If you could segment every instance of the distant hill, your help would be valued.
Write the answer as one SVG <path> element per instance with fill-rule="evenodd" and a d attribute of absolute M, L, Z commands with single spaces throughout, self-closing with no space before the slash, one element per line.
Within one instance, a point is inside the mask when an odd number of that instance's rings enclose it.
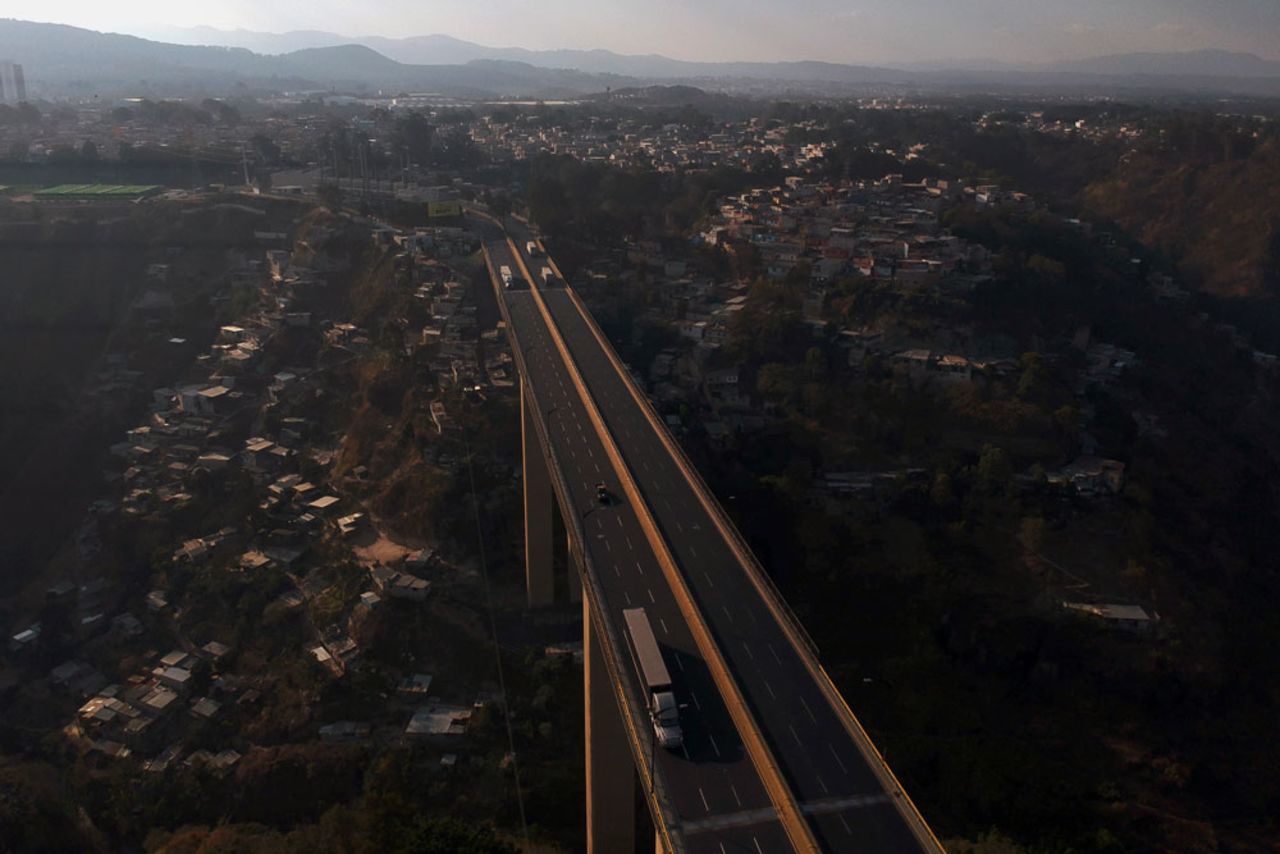
<path fill-rule="evenodd" d="M 439 34 L 395 39 L 375 36 L 349 37 L 322 31 L 298 31 L 278 34 L 201 27 L 156 29 L 154 35 L 179 43 L 242 47 L 265 53 L 283 53 L 304 48 L 350 43 L 365 45 L 392 59 L 409 64 L 460 64 L 479 59 L 512 60 L 543 68 L 569 68 L 591 73 L 604 73 L 654 79 L 746 78 L 796 82 L 874 83 L 904 81 L 922 73 L 926 80 L 955 73 L 976 74 L 985 81 L 990 74 L 1013 76 L 1024 73 L 1133 78 L 1163 77 L 1180 78 L 1280 78 L 1280 62 L 1269 61 L 1252 54 L 1213 50 L 1184 52 L 1120 54 L 1053 63 L 1010 63 L 978 58 L 892 63 L 879 66 L 818 62 L 698 62 L 678 60 L 656 54 L 626 55 L 604 50 L 531 50 L 514 47 L 490 47 Z M 1125 85 L 1142 82 L 1131 78 Z"/>
<path fill-rule="evenodd" d="M 1135 53 L 1103 56 L 1075 61 L 1054 63 L 1040 68 L 1045 71 L 1113 75 L 1200 76 L 1251 78 L 1280 78 L 1280 62 L 1265 60 L 1253 54 L 1214 50 L 1169 53 Z"/>
<path fill-rule="evenodd" d="M 1138 153 L 1117 164 L 1111 175 L 1090 185 L 1084 192 L 1085 205 L 1093 215 L 1114 221 L 1148 245 L 1174 257 L 1207 291 L 1222 296 L 1255 296 L 1280 297 L 1280 140 L 1270 139 L 1247 153 L 1224 158 L 1219 150 L 1196 153 L 1161 150 Z"/>
<path fill-rule="evenodd" d="M 1280 62 L 1265 60 L 1253 54 L 1214 50 L 1183 52 L 1114 54 L 1074 60 L 1043 63 L 1012 63 L 980 58 L 941 59 L 907 63 L 889 63 L 890 67 L 908 71 L 931 72 L 988 72 L 1127 76 L 1280 78 Z"/>
<path fill-rule="evenodd" d="M 639 82 L 627 78 L 569 70 L 541 69 L 522 63 L 483 61 L 462 65 L 411 65 L 395 61 L 367 47 L 349 44 L 305 48 L 281 55 L 264 55 L 239 47 L 177 45 L 59 25 L 0 19 L 0 55 L 25 66 L 29 90 L 38 93 L 175 95 L 186 93 L 214 93 L 244 86 L 274 89 L 324 89 L 360 92 L 381 89 L 436 92 L 463 97 L 524 96 L 546 98 L 574 96 Z"/>
<path fill-rule="evenodd" d="M 572 98 L 595 92 L 660 83 L 694 85 L 706 90 L 771 97 L 822 96 L 917 92 L 988 93 L 1137 96 L 1173 93 L 1232 94 L 1280 96 L 1280 65 L 1249 55 L 1207 51 L 1190 54 L 1133 54 L 1065 64 L 986 68 L 970 61 L 958 69 L 893 68 L 812 61 L 778 62 L 689 62 L 656 55 L 628 56 L 605 51 L 532 51 L 516 48 L 490 48 L 440 35 L 396 39 L 368 38 L 357 44 L 329 32 L 301 31 L 281 35 L 202 29 L 184 32 L 190 40 L 225 40 L 227 45 L 175 44 L 52 24 L 0 19 L 0 56 L 26 65 L 28 88 L 37 98 L 42 94 L 100 95 L 119 94 L 165 97 L 223 93 L 234 90 L 327 90 L 354 94 L 391 91 L 431 92 L 465 98 Z"/>

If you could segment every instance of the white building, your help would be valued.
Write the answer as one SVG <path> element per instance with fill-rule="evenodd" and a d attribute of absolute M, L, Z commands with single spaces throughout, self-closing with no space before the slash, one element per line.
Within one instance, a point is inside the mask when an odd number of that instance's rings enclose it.
<path fill-rule="evenodd" d="M 6 61 L 0 63 L 0 103 L 6 103 L 15 104 L 26 101 L 27 97 L 23 69 L 21 65 Z"/>

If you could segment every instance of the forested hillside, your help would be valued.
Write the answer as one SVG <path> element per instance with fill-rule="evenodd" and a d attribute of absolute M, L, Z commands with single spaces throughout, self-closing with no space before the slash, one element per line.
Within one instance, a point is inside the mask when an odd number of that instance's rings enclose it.
<path fill-rule="evenodd" d="M 1160 144 L 1123 157 L 1111 174 L 1090 184 L 1083 193 L 1084 206 L 1094 215 L 1110 219 L 1149 246 L 1170 255 L 1202 289 L 1221 296 L 1280 296 L 1280 140 L 1273 129 L 1260 128 L 1249 135 L 1209 121 L 1176 121 L 1164 130 Z"/>

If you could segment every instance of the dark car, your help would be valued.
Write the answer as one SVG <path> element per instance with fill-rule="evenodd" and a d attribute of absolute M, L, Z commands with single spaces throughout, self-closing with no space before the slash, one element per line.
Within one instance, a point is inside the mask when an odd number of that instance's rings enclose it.
<path fill-rule="evenodd" d="M 596 493 L 597 499 L 601 505 L 607 505 L 611 503 L 612 496 L 605 483 L 603 481 L 596 484 Z"/>

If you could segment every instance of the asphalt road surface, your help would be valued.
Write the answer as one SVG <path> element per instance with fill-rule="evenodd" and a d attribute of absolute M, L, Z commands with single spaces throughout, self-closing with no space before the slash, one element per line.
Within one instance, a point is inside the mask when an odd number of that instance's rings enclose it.
<path fill-rule="evenodd" d="M 915 835 L 769 608 L 699 500 L 696 486 L 687 480 L 564 288 L 540 289 L 557 326 L 629 468 L 633 474 L 747 702 L 802 809 L 808 814 L 815 836 L 827 851 L 920 851 Z M 734 769 L 715 790 L 721 799 L 730 780 L 742 797 L 737 765 L 749 764 L 721 705 L 713 708 L 716 691 L 704 669 L 700 669 L 683 689 L 708 710 L 689 715 L 691 729 L 699 725 L 687 764 L 678 763 L 668 771 L 673 788 L 685 793 L 686 776 L 703 792 L 711 783 L 695 770 L 717 762 Z M 632 518 L 620 518 L 610 528 L 603 513 L 586 526 L 606 546 L 597 564 L 603 577 L 618 571 L 617 554 L 644 567 L 631 581 L 641 581 L 640 595 L 669 596 L 647 549 Z M 587 470 L 572 478 L 583 489 L 601 478 L 608 465 L 584 415 L 575 414 L 573 424 L 553 425 L 553 435 L 566 442 L 567 466 L 579 463 L 580 447 L 590 448 Z M 696 653 L 687 631 L 672 624 L 680 619 L 674 602 L 648 605 L 629 582 L 618 590 L 626 598 L 653 608 L 671 630 L 670 647 L 690 674 Z M 552 347 L 529 293 L 511 294 L 513 320 L 540 350 Z M 543 400 L 550 406 L 563 406 L 571 388 L 557 359 L 534 358 L 528 367 L 561 396 Z M 529 232 L 513 227 L 513 239 L 523 253 Z M 731 791 L 726 805 L 718 798 L 708 814 L 736 805 Z M 544 258 L 525 259 L 531 269 L 540 269 Z M 764 797 L 757 777 L 751 796 Z M 611 610 L 627 605 L 610 600 Z M 759 800 L 743 800 L 743 810 Z"/>
<path fill-rule="evenodd" d="M 691 852 L 768 852 L 788 850 L 791 846 L 705 665 L 632 508 L 627 505 L 605 451 L 572 384 L 530 291 L 516 287 L 504 292 L 513 330 L 571 495 L 573 509 L 581 518 L 588 550 L 596 570 L 610 620 L 622 637 L 622 609 L 640 606 L 645 607 L 670 669 L 680 710 L 686 745 L 678 751 L 656 749 L 655 758 L 682 823 L 681 830 Z M 487 243 L 495 268 L 505 264 L 521 276 L 504 240 Z M 597 501 L 595 484 L 602 480 L 608 484 L 614 499 L 606 506 Z M 645 696 L 637 674 L 628 671 L 639 694 Z M 626 649 L 618 651 L 620 660 L 631 663 Z"/>

